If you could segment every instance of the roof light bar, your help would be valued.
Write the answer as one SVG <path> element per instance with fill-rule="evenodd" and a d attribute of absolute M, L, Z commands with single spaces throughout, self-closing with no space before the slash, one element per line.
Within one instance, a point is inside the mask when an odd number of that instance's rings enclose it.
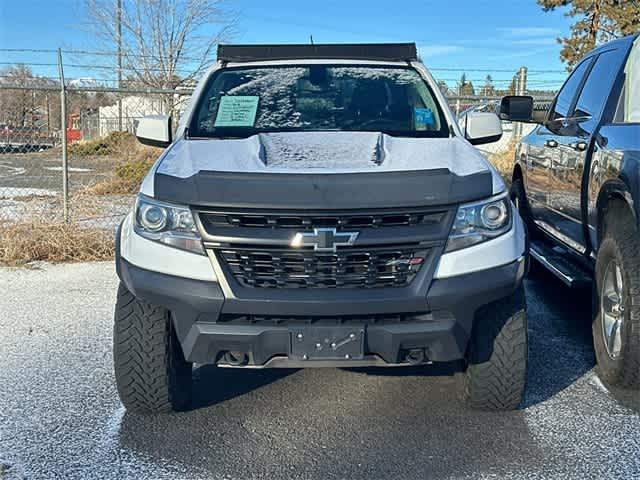
<path fill-rule="evenodd" d="M 327 59 L 342 59 L 388 61 L 417 61 L 417 51 L 415 43 L 390 43 L 388 44 L 318 44 L 240 45 L 219 45 L 217 55 L 218 61 L 229 62 L 243 62 L 273 60 Z"/>

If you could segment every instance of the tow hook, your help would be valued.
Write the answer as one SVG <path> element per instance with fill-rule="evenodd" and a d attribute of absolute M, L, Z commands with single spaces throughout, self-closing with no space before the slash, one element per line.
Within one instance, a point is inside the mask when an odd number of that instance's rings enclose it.
<path fill-rule="evenodd" d="M 424 349 L 410 349 L 407 353 L 405 357 L 405 361 L 412 365 L 416 365 L 424 363 L 426 358 L 425 354 Z"/>
<path fill-rule="evenodd" d="M 229 365 L 234 366 L 242 366 L 248 364 L 248 357 L 246 353 L 237 351 L 227 351 L 223 357 L 223 362 Z"/>

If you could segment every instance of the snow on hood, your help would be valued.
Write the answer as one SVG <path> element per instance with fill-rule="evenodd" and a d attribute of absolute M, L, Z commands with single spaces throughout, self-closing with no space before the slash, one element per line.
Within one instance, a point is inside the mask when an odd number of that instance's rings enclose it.
<path fill-rule="evenodd" d="M 290 173 L 340 173 L 426 170 L 446 168 L 456 175 L 463 176 L 489 170 L 493 173 L 494 194 L 504 190 L 502 179 L 477 150 L 462 138 L 418 138 L 396 137 L 374 132 L 288 132 L 260 134 L 243 139 L 217 139 L 179 140 L 168 150 L 155 172 L 181 178 L 188 178 L 202 171 Z"/>

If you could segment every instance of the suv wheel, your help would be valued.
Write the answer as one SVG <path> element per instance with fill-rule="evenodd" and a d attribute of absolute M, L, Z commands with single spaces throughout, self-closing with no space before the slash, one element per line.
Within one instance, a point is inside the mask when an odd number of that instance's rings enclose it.
<path fill-rule="evenodd" d="M 595 303 L 593 329 L 594 344 L 600 375 L 607 382 L 613 385 L 630 387 L 640 385 L 640 243 L 634 218 L 625 207 L 613 209 L 606 218 L 604 237 L 599 249 L 596 265 L 596 282 L 594 288 L 594 297 Z"/>
<path fill-rule="evenodd" d="M 524 289 L 521 285 L 510 297 L 490 304 L 479 311 L 476 317 L 469 346 L 465 379 L 464 397 L 467 403 L 474 408 L 488 410 L 509 410 L 517 408 L 523 399 L 526 382 L 528 351 L 528 342 L 526 308 Z"/>
<path fill-rule="evenodd" d="M 190 404 L 192 380 L 192 364 L 185 361 L 181 347 L 173 329 L 170 312 L 163 308 L 149 304 L 138 299 L 121 283 L 119 287 L 115 315 L 113 355 L 117 388 L 122 402 L 128 410 L 140 412 L 166 412 L 185 409 Z"/>

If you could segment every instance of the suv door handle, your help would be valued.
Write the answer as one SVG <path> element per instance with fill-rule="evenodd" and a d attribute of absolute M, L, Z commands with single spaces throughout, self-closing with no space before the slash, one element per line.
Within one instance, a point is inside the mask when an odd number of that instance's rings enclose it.
<path fill-rule="evenodd" d="M 588 146 L 587 142 L 583 141 L 579 141 L 571 144 L 569 145 L 575 150 L 581 152 L 583 152 L 587 150 Z"/>
<path fill-rule="evenodd" d="M 552 139 L 549 139 L 545 141 L 545 146 L 550 148 L 554 148 L 558 147 L 558 143 L 556 140 Z"/>

